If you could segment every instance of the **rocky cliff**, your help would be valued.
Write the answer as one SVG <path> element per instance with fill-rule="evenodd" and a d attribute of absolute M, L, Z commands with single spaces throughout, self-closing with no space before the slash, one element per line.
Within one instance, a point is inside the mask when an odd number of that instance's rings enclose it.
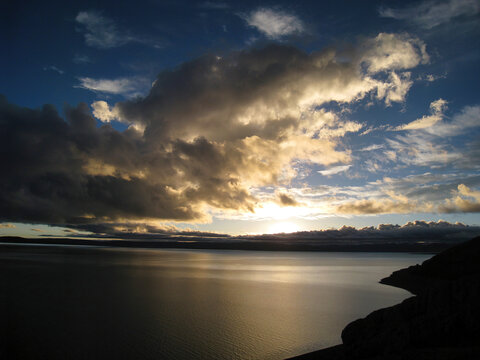
<path fill-rule="evenodd" d="M 342 332 L 342 345 L 298 357 L 298 359 L 480 359 L 480 237 L 471 240 L 451 248 L 433 257 L 422 264 L 395 272 L 390 276 L 381 280 L 382 283 L 406 289 L 416 295 L 395 306 L 376 311 L 363 318 L 350 323 Z"/>

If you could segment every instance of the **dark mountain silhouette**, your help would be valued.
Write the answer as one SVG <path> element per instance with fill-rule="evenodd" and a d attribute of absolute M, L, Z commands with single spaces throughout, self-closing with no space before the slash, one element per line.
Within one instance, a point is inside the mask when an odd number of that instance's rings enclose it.
<path fill-rule="evenodd" d="M 419 265 L 397 271 L 380 282 L 405 289 L 416 295 L 395 306 L 378 310 L 361 319 L 355 321 L 346 326 L 342 333 L 343 344 L 297 357 L 298 360 L 317 359 L 480 359 L 480 236 L 448 249 Z"/>

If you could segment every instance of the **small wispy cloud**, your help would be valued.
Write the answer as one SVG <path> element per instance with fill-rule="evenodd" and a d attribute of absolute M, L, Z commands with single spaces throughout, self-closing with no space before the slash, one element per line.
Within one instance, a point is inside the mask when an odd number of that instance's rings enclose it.
<path fill-rule="evenodd" d="M 436 81 L 440 79 L 444 79 L 448 76 L 445 74 L 439 75 L 429 74 L 428 74 L 424 77 L 419 77 L 418 80 L 423 80 L 428 82 L 432 82 Z"/>
<path fill-rule="evenodd" d="M 428 128 L 434 125 L 442 120 L 444 116 L 444 112 L 447 108 L 447 101 L 440 98 L 430 104 L 430 109 L 431 115 L 425 116 L 419 119 L 413 121 L 407 124 L 401 125 L 393 129 L 397 131 L 406 130 L 415 130 Z"/>
<path fill-rule="evenodd" d="M 434 126 L 427 129 L 429 133 L 442 137 L 452 136 L 456 136 L 467 132 L 480 127 L 480 105 L 474 105 L 472 106 L 465 106 L 460 112 L 456 114 L 452 117 L 451 121 L 443 121 L 438 123 Z"/>
<path fill-rule="evenodd" d="M 85 27 L 85 40 L 87 45 L 98 48 L 111 48 L 123 45 L 133 40 L 132 38 L 122 33 L 121 35 L 115 23 L 110 19 L 105 17 L 94 11 L 80 11 L 75 19 L 77 22 Z"/>
<path fill-rule="evenodd" d="M 73 59 L 73 62 L 76 64 L 85 64 L 90 63 L 93 61 L 86 55 L 76 54 Z"/>
<path fill-rule="evenodd" d="M 145 78 L 136 77 L 126 78 L 128 77 L 113 79 L 96 79 L 88 77 L 77 77 L 80 83 L 74 87 L 77 87 L 96 92 L 111 94 L 119 94 L 123 95 L 132 96 L 142 93 L 142 90 L 148 89 L 148 82 Z"/>
<path fill-rule="evenodd" d="M 12 228 L 12 229 L 17 227 L 13 224 L 9 223 L 0 223 L 0 229 Z"/>
<path fill-rule="evenodd" d="M 358 151 L 366 152 L 369 151 L 373 151 L 378 150 L 384 148 L 384 145 L 380 144 L 372 144 L 372 145 L 359 149 Z"/>
<path fill-rule="evenodd" d="M 97 12 L 93 11 L 82 11 L 77 14 L 75 19 L 77 23 L 82 25 L 84 28 L 85 43 L 89 46 L 101 49 L 105 49 L 119 47 L 132 42 L 141 43 L 152 46 L 156 48 L 160 48 L 164 45 L 146 37 L 130 34 L 130 32 L 119 29 L 113 20 L 104 16 Z"/>
<path fill-rule="evenodd" d="M 478 119 L 480 118 L 480 105 L 466 106 L 448 121 L 445 117 L 444 113 L 447 108 L 447 101 L 443 99 L 438 99 L 430 104 L 430 109 L 431 115 L 425 116 L 406 124 L 399 126 L 391 130 L 401 131 L 402 130 L 424 130 L 427 134 L 443 137 L 457 136 L 458 135 L 464 133 L 470 129 L 480 126 Z"/>
<path fill-rule="evenodd" d="M 55 66 L 51 65 L 52 66 L 47 66 L 42 69 L 45 71 L 52 71 L 56 72 L 61 75 L 63 75 L 65 72 L 59 68 Z"/>
<path fill-rule="evenodd" d="M 347 171 L 351 166 L 352 165 L 340 165 L 342 166 L 338 166 L 332 167 L 328 169 L 322 170 L 320 170 L 317 172 L 325 176 L 328 176 L 336 174 Z"/>
<path fill-rule="evenodd" d="M 242 16 L 248 25 L 255 28 L 269 38 L 274 39 L 278 39 L 285 36 L 296 34 L 304 32 L 305 28 L 303 22 L 295 15 L 286 13 L 286 12 L 279 10 L 267 8 L 258 8 L 250 13 Z"/>
<path fill-rule="evenodd" d="M 393 18 L 399 20 L 404 20 L 412 22 L 418 26 L 428 29 L 450 21 L 455 18 L 462 16 L 472 16 L 477 14 L 480 10 L 480 2 L 477 0 L 449 0 L 445 1 L 424 1 L 414 5 L 402 9 L 384 8 L 380 8 L 379 13 L 381 17 Z"/>

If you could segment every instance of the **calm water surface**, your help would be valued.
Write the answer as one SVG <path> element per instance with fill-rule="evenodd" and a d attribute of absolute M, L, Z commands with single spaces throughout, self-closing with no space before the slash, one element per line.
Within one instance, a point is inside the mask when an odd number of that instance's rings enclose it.
<path fill-rule="evenodd" d="M 10 358 L 81 359 L 192 359 L 281 359 L 340 343 L 341 331 L 347 323 L 376 309 L 397 303 L 410 296 L 407 291 L 379 284 L 379 280 L 395 270 L 421 262 L 430 256 L 424 255 L 381 253 L 332 253 L 188 250 L 155 250 L 55 247 L 1 246 L 0 251 L 0 278 L 2 285 L 0 316 L 7 321 L 0 332 L 2 353 Z"/>

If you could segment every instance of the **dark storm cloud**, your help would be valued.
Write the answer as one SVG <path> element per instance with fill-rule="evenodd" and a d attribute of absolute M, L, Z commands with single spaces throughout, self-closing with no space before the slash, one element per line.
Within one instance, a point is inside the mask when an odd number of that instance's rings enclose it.
<path fill-rule="evenodd" d="M 77 224 L 71 226 L 76 230 L 92 233 L 89 236 L 84 233 L 78 233 L 76 237 L 109 238 L 157 240 L 160 239 L 167 239 L 178 240 L 178 236 L 185 237 L 225 238 L 229 238 L 230 236 L 226 234 L 199 231 L 195 230 L 181 230 L 173 226 L 156 226 L 143 223 L 121 223 L 114 222 L 110 223 Z"/>
<path fill-rule="evenodd" d="M 88 112 L 86 105 L 67 109 L 65 122 L 52 106 L 46 106 L 38 110 L 25 109 L 8 103 L 3 97 L 0 104 L 1 129 L 1 154 L 4 167 L 0 197 L 0 212 L 3 220 L 42 222 L 60 224 L 108 221 L 121 218 L 132 219 L 142 218 L 184 220 L 198 220 L 204 217 L 195 207 L 204 202 L 219 208 L 250 209 L 253 198 L 246 190 L 237 186 L 237 179 L 229 174 L 235 172 L 235 157 L 242 163 L 241 154 L 233 151 L 227 154 L 204 138 L 198 138 L 188 143 L 179 139 L 157 143 L 145 142 L 134 128 L 119 133 L 108 124 L 97 128 L 95 120 Z"/>
<path fill-rule="evenodd" d="M 41 222 L 59 224 L 92 222 L 101 219 L 106 221 L 118 218 L 136 218 L 143 217 L 191 220 L 200 216 L 188 203 L 186 198 L 167 190 L 166 185 L 150 183 L 140 177 L 125 175 L 138 171 L 139 148 L 138 135 L 133 129 L 120 133 L 108 125 L 97 128 L 95 120 L 88 112 L 86 105 L 80 105 L 76 108 L 67 108 L 65 121 L 61 118 L 53 107 L 47 105 L 37 111 L 9 104 L 3 96 L 0 100 L 0 154 L 4 170 L 1 177 L 0 198 L 0 214 L 2 220 Z M 110 167 L 103 166 L 107 162 Z M 117 166 L 123 170 L 115 170 Z"/>

